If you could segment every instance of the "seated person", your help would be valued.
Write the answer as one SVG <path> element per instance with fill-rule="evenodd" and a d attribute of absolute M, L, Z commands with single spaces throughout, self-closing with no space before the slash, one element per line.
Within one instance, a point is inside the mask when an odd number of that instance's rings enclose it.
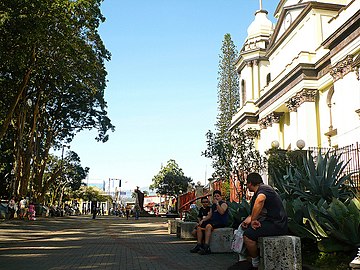
<path fill-rule="evenodd" d="M 241 226 L 244 230 L 243 239 L 244 237 L 244 243 L 249 255 L 252 259 L 252 269 L 258 269 L 259 261 L 259 256 L 257 246 L 258 237 L 284 235 L 287 233 L 287 216 L 280 197 L 271 186 L 263 184 L 261 176 L 257 173 L 250 173 L 247 177 L 247 186 L 250 191 L 255 193 L 254 194 L 251 200 L 251 215 L 246 218 L 241 224 Z"/>
<path fill-rule="evenodd" d="M 222 200 L 222 198 L 220 190 L 214 190 L 213 195 L 213 203 L 210 210 L 209 214 L 199 222 L 199 226 L 197 228 L 197 244 L 191 252 L 197 252 L 202 255 L 210 254 L 211 252 L 209 245 L 210 240 L 212 231 L 216 228 L 226 227 L 228 220 L 228 206 L 226 202 Z M 205 231 L 205 234 L 203 235 L 202 231 Z M 203 239 L 204 237 L 204 243 L 202 246 Z"/>
<path fill-rule="evenodd" d="M 200 207 L 199 212 L 197 217 L 198 221 L 198 223 L 204 218 L 208 215 L 209 211 L 210 211 L 209 200 L 207 197 L 202 197 L 201 199 L 202 207 Z M 192 234 L 196 239 L 197 237 L 197 228 L 199 224 L 194 228 L 193 232 L 192 230 Z M 192 253 L 196 253 L 198 250 L 196 251 L 192 249 L 191 251 Z"/>

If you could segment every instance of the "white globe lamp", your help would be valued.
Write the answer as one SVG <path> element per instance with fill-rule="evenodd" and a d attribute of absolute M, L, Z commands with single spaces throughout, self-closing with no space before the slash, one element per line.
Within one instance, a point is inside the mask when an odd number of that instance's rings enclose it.
<path fill-rule="evenodd" d="M 301 151 L 305 146 L 305 141 L 300 139 L 300 141 L 299 139 L 296 143 L 296 145 Z"/>
<path fill-rule="evenodd" d="M 271 142 L 271 147 L 275 149 L 279 148 L 279 142 L 276 140 L 275 140 Z"/>

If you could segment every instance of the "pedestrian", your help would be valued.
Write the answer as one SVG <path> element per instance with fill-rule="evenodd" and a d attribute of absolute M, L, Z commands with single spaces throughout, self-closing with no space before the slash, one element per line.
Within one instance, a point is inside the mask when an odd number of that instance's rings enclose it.
<path fill-rule="evenodd" d="M 241 226 L 244 230 L 244 243 L 252 262 L 252 269 L 258 269 L 259 263 L 259 257 L 257 243 L 259 237 L 283 235 L 287 234 L 287 215 L 280 197 L 272 187 L 263 183 L 261 176 L 257 173 L 250 173 L 247 177 L 247 188 L 254 193 L 250 203 L 251 207 L 251 213 L 241 224 Z"/>
<path fill-rule="evenodd" d="M 128 221 L 129 218 L 131 207 L 129 204 L 127 204 L 125 209 L 126 213 L 126 218 Z"/>
<path fill-rule="evenodd" d="M 26 218 L 26 209 L 27 201 L 23 196 L 22 198 L 19 202 L 19 210 L 20 208 L 19 215 L 20 219 L 22 219 Z"/>
<path fill-rule="evenodd" d="M 36 220 L 36 219 L 35 215 L 36 216 L 35 206 L 33 202 L 31 201 L 29 205 L 28 218 L 30 220 Z"/>
<path fill-rule="evenodd" d="M 97 208 L 97 202 L 92 202 L 92 206 L 91 210 L 92 214 L 92 219 L 95 219 L 97 214 L 98 209 Z"/>
<path fill-rule="evenodd" d="M 135 215 L 135 220 L 138 220 L 140 215 L 140 207 L 137 203 L 134 207 Z"/>
<path fill-rule="evenodd" d="M 15 196 L 12 196 L 8 203 L 8 204 L 7 208 L 8 206 L 9 219 L 13 219 L 15 218 L 15 214 L 17 210 L 17 208 Z"/>

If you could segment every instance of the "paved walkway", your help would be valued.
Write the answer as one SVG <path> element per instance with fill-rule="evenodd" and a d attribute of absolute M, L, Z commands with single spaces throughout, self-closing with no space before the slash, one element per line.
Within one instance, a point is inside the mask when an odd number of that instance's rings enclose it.
<path fill-rule="evenodd" d="M 204 255 L 192 254 L 188 251 L 195 245 L 195 241 L 185 241 L 178 238 L 174 235 L 169 235 L 167 231 L 167 219 L 161 218 L 142 218 L 138 220 L 128 220 L 114 216 L 101 216 L 94 220 L 87 216 L 70 216 L 72 217 L 42 218 L 35 221 L 21 221 L 17 220 L 4 222 L 0 222 L 0 269 L 9 270 L 14 269 L 18 270 L 39 269 L 55 270 L 62 269 L 93 269 L 160 270 L 177 269 L 185 270 L 189 269 L 224 270 L 237 261 L 234 254 L 218 254 Z"/>

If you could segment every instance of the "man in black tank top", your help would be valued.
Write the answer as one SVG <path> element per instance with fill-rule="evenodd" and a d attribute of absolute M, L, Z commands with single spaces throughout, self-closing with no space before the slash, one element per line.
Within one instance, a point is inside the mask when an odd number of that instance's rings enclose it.
<path fill-rule="evenodd" d="M 254 194 L 251 200 L 251 215 L 246 218 L 241 225 L 244 230 L 244 243 L 252 260 L 253 269 L 257 269 L 259 262 L 259 256 L 257 246 L 257 241 L 259 237 L 282 235 L 287 234 L 287 216 L 280 197 L 272 187 L 263 183 L 261 176 L 257 173 L 250 173 L 247 178 L 247 186 L 250 191 L 255 193 Z"/>

